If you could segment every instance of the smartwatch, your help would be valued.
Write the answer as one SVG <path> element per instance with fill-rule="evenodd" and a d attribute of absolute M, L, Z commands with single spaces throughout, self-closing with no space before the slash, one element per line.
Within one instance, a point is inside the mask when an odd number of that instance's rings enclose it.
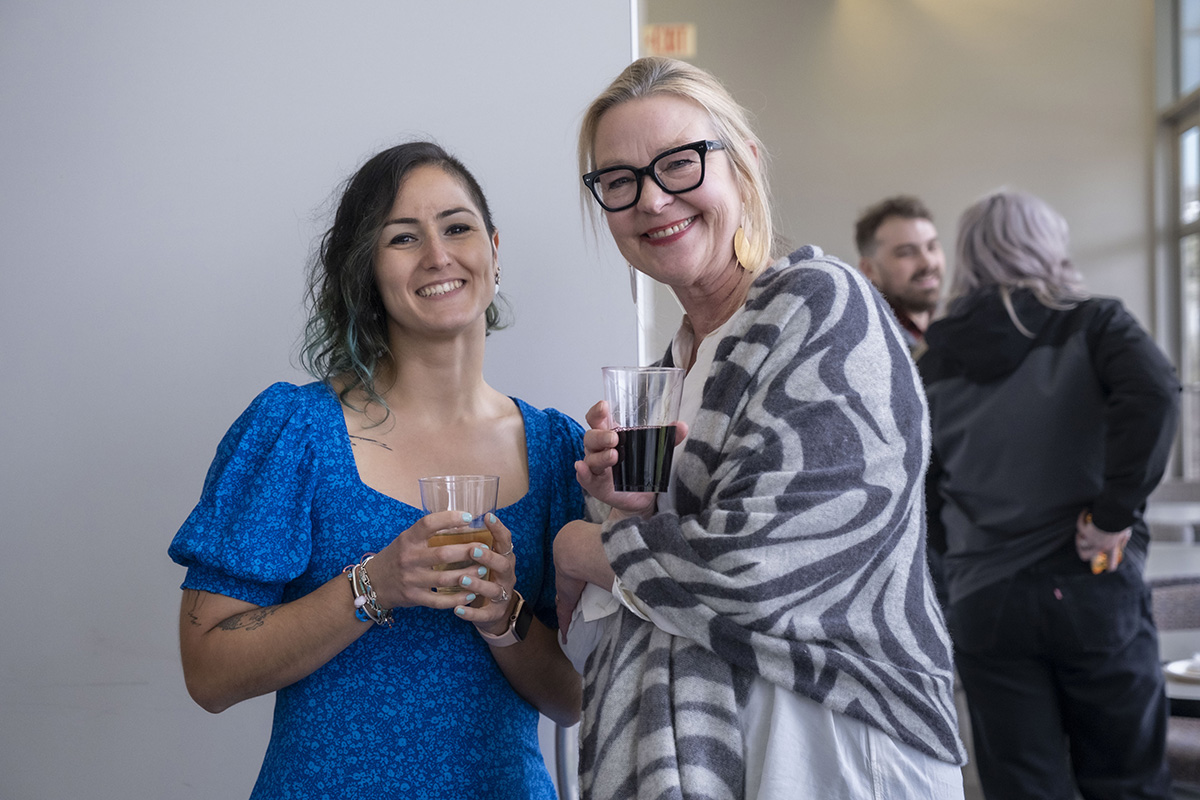
<path fill-rule="evenodd" d="M 478 632 L 490 646 L 497 647 L 509 646 L 524 641 L 533 618 L 533 612 L 526 604 L 522 595 L 514 589 L 513 592 L 516 598 L 516 603 L 510 618 L 507 630 L 499 634 L 489 634 L 477 628 Z"/>

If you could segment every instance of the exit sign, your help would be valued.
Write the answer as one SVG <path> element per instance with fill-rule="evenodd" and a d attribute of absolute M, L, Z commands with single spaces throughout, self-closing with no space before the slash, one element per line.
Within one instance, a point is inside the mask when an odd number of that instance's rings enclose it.
<path fill-rule="evenodd" d="M 644 55 L 683 58 L 693 57 L 696 53 L 696 32 L 694 24 L 649 24 L 642 28 L 642 46 Z"/>

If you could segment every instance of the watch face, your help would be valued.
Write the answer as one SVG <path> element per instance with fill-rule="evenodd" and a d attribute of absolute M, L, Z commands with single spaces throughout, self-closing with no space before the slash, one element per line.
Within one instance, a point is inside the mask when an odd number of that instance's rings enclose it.
<path fill-rule="evenodd" d="M 513 624 L 513 632 L 519 642 L 524 640 L 530 627 L 533 618 L 533 614 L 528 604 L 522 603 Z"/>

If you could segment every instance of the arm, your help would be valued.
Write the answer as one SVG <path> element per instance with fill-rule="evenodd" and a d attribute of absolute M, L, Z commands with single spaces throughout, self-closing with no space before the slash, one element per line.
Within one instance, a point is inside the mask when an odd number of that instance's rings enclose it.
<path fill-rule="evenodd" d="M 753 341 L 723 343 L 726 363 L 717 362 L 678 468 L 677 513 L 659 513 L 646 520 L 627 520 L 605 528 L 604 549 L 623 585 L 647 607 L 666 613 L 686 636 L 741 664 L 747 635 L 777 637 L 779 668 L 790 672 L 794 653 L 785 642 L 853 640 L 868 648 L 877 632 L 865 617 L 869 606 L 893 608 L 917 638 L 939 647 L 922 593 L 908 590 L 925 563 L 921 545 L 925 407 L 907 350 L 884 315 L 889 313 L 864 283 L 846 270 L 820 264 L 777 277 L 769 299 L 752 297 L 737 332 Z M 830 607 L 847 597 L 862 597 L 844 612 Z M 760 619 L 757 610 L 772 609 Z"/>
<path fill-rule="evenodd" d="M 601 400 L 588 411 L 586 419 L 590 427 L 584 435 L 584 458 L 575 463 L 576 479 L 589 497 L 607 506 L 607 525 L 612 524 L 633 516 L 648 517 L 655 509 L 657 498 L 655 493 L 614 492 L 611 467 L 617 462 L 617 436 L 613 431 L 607 403 Z M 572 616 L 586 584 L 591 583 L 610 592 L 616 576 L 609 563 L 602 544 L 602 526 L 579 520 L 564 526 L 554 541 L 554 560 L 556 579 L 556 602 L 559 625 L 565 643 Z M 687 423 L 679 421 L 676 428 L 676 445 L 687 436 Z"/>
<path fill-rule="evenodd" d="M 559 725 L 569 727 L 580 720 L 582 697 L 581 679 L 557 643 L 555 633 L 535 618 L 524 641 L 508 647 L 491 647 L 492 656 L 517 694 Z"/>
<path fill-rule="evenodd" d="M 237 599 L 203 591 L 185 590 L 180 615 L 181 654 L 187 690 L 200 706 L 215 714 L 243 700 L 276 691 L 312 674 L 367 631 L 373 623 L 360 621 L 355 615 L 354 594 L 347 577 L 340 573 L 309 594 L 284 604 L 262 607 Z M 426 545 L 429 536 L 458 522 L 455 511 L 428 515 L 398 536 L 371 561 L 370 575 L 382 608 L 420 606 L 453 609 L 465 596 L 431 593 L 430 587 L 452 585 L 470 571 L 435 571 L 434 565 L 470 559 L 473 544 L 463 544 L 432 548 Z M 473 613 L 483 624 L 493 624 L 504 618 L 504 608 L 488 603 Z"/>
<path fill-rule="evenodd" d="M 534 617 L 523 641 L 507 646 L 498 646 L 485 639 L 498 666 L 518 695 L 560 725 L 571 726 L 579 720 L 582 698 L 581 679 L 558 645 L 554 632 Z M 516 581 L 514 573 L 515 558 L 510 551 L 507 556 L 499 553 L 512 550 L 511 532 L 493 515 L 488 515 L 486 522 L 494 537 L 496 549 L 470 550 L 470 558 L 489 569 L 491 580 L 484 581 L 473 578 L 470 589 L 481 597 L 483 602 L 455 607 L 455 613 L 475 625 L 478 630 L 493 635 L 500 635 L 507 629 L 515 603 L 513 593 Z M 507 602 L 501 601 L 505 593 L 510 596 Z"/>
<path fill-rule="evenodd" d="M 226 596 L 196 590 L 184 589 L 180 618 L 180 644 L 185 681 L 190 695 L 203 709 L 216 714 L 241 701 L 278 690 L 314 672 L 369 629 L 372 623 L 359 621 L 354 614 L 353 595 L 345 576 L 339 575 L 302 599 L 281 605 L 262 607 Z"/>
<path fill-rule="evenodd" d="M 565 641 L 574 610 L 587 583 L 592 583 L 608 591 L 612 587 L 615 576 L 603 548 L 601 525 L 580 520 L 567 524 L 559 533 L 554 542 L 554 557 L 556 581 L 556 603 L 559 627 Z"/>
<path fill-rule="evenodd" d="M 1093 361 L 1107 397 L 1105 414 L 1106 426 L 1104 484 L 1091 509 L 1097 526 L 1101 531 L 1120 532 L 1132 525 L 1137 512 L 1163 476 L 1177 425 L 1180 387 L 1173 367 L 1150 337 L 1122 307 L 1115 305 L 1110 314 L 1103 314 L 1091 333 Z"/>

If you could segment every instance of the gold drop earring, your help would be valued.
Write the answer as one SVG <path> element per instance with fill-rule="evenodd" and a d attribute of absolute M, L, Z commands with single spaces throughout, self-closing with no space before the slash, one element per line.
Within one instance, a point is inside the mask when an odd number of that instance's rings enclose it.
<path fill-rule="evenodd" d="M 751 256 L 751 248 L 744 227 L 740 226 L 735 233 L 733 241 L 733 246 L 736 258 L 741 266 L 745 269 L 749 269 L 749 260 Z"/>

